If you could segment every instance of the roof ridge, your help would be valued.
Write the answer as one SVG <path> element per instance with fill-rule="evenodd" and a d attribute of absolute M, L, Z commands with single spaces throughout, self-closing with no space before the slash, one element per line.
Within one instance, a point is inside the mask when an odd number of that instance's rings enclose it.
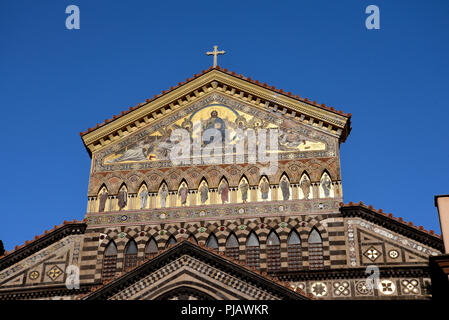
<path fill-rule="evenodd" d="M 376 209 L 371 205 L 365 205 L 361 200 L 359 203 L 355 203 L 351 201 L 349 203 L 345 204 L 344 202 L 340 202 L 340 206 L 343 207 L 359 206 L 369 210 L 374 213 L 380 215 L 381 215 L 390 219 L 401 223 L 410 227 L 412 227 L 419 231 L 426 233 L 439 239 L 443 238 L 441 237 L 443 236 L 439 235 L 432 230 L 428 231 L 422 226 L 418 226 L 414 225 L 411 221 L 407 222 L 401 217 L 397 218 L 391 213 L 386 213 L 381 209 Z"/>
<path fill-rule="evenodd" d="M 246 77 L 233 71 L 230 71 L 226 68 L 222 68 L 219 66 L 211 67 L 206 70 L 202 70 L 200 74 L 194 74 L 192 78 L 186 78 L 186 80 L 182 82 L 178 82 L 177 86 L 170 86 L 170 90 L 163 90 L 159 95 L 155 94 L 151 99 L 147 98 L 144 102 L 138 103 L 137 105 L 129 107 L 129 109 L 123 111 L 118 115 L 114 115 L 110 118 L 105 120 L 101 123 L 97 123 L 95 127 L 89 128 L 83 132 L 79 132 L 80 136 L 83 136 L 135 110 L 161 97 L 166 94 L 191 81 L 213 70 L 218 70 L 227 74 L 247 81 L 258 86 L 269 89 L 278 93 L 286 96 L 293 99 L 333 112 L 347 117 L 351 117 L 353 115 L 350 113 L 345 113 L 341 110 L 337 110 L 332 106 L 327 106 L 323 103 L 319 104 L 314 100 L 312 101 L 307 98 L 302 98 L 298 95 L 293 95 L 290 91 L 286 92 L 282 89 L 278 89 L 274 86 L 269 86 L 265 81 L 263 84 L 258 80 L 254 80 L 250 77 Z"/>
<path fill-rule="evenodd" d="M 65 226 L 65 225 L 74 224 L 84 223 L 88 221 L 85 217 L 83 220 L 79 221 L 75 219 L 72 221 L 68 221 L 64 220 L 62 224 L 58 225 L 56 225 L 50 230 L 45 230 L 41 235 L 37 235 L 31 240 L 27 240 L 21 245 L 16 245 L 13 250 L 9 251 L 4 250 L 6 251 L 4 253 L 1 257 L 0 255 L 0 260 L 8 256 L 25 247 L 46 236 Z"/>

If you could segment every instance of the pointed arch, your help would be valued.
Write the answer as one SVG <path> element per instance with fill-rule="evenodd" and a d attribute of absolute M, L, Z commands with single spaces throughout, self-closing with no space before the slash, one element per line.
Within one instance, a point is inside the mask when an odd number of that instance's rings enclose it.
<path fill-rule="evenodd" d="M 137 256 L 138 252 L 137 245 L 134 239 L 131 238 L 125 247 L 123 270 L 126 271 L 136 266 L 137 264 Z"/>
<path fill-rule="evenodd" d="M 258 201 L 267 201 L 271 199 L 271 192 L 270 183 L 268 177 L 265 175 L 264 175 L 260 178 L 258 186 L 258 198 L 257 196 Z"/>
<path fill-rule="evenodd" d="M 156 240 L 153 238 L 155 237 L 151 237 L 147 243 L 145 249 L 145 259 L 149 259 L 155 256 L 158 252 L 158 246 Z"/>
<path fill-rule="evenodd" d="M 249 201 L 250 201 L 250 189 L 249 182 L 248 178 L 244 175 L 243 174 L 239 182 L 238 188 L 239 192 L 237 194 L 237 202 L 241 202 L 245 203 Z"/>
<path fill-rule="evenodd" d="M 197 245 L 198 244 L 198 240 L 197 239 L 194 235 L 195 234 L 191 233 L 188 238 L 188 240 L 192 241 L 193 239 L 193 243 L 194 241 Z"/>
<path fill-rule="evenodd" d="M 177 244 L 175 243 L 177 242 L 175 237 L 172 234 L 167 241 L 166 244 L 166 248 L 171 245 Z"/>
<path fill-rule="evenodd" d="M 229 183 L 226 177 L 224 176 L 222 176 L 218 185 L 218 192 L 222 204 L 230 202 L 229 195 Z"/>
<path fill-rule="evenodd" d="M 98 204 L 97 209 L 98 212 L 110 211 L 109 206 L 110 201 L 108 201 L 109 199 L 109 195 L 108 190 L 105 184 L 103 183 L 98 192 L 97 197 Z"/>
<path fill-rule="evenodd" d="M 208 248 L 212 248 L 216 251 L 218 252 L 219 249 L 218 240 L 215 235 L 214 233 L 211 233 L 208 238 L 206 242 L 206 247 Z"/>
<path fill-rule="evenodd" d="M 300 197 L 298 198 L 307 200 L 313 198 L 312 186 L 310 177 L 306 170 L 304 171 L 301 176 L 299 181 Z"/>
<path fill-rule="evenodd" d="M 176 200 L 177 206 L 187 206 L 189 202 L 189 187 L 187 181 L 184 179 L 182 179 L 178 187 L 177 194 L 177 202 Z"/>
<path fill-rule="evenodd" d="M 229 257 L 230 257 L 236 260 L 239 260 L 239 243 L 238 239 L 234 233 L 231 233 L 228 237 L 226 241 L 226 256 Z"/>
<path fill-rule="evenodd" d="M 333 198 L 334 196 L 334 189 L 331 177 L 328 171 L 324 170 L 321 176 L 320 180 L 319 197 L 322 198 Z"/>
<path fill-rule="evenodd" d="M 253 267 L 257 269 L 260 269 L 260 247 L 259 240 L 255 232 L 251 231 L 248 236 L 247 238 L 246 247 L 246 260 L 247 264 L 249 267 Z"/>
<path fill-rule="evenodd" d="M 168 184 L 164 181 L 166 180 L 162 180 L 161 184 L 160 184 L 156 198 L 157 202 L 156 203 L 158 208 L 164 208 L 168 207 L 169 193 Z"/>
<path fill-rule="evenodd" d="M 209 185 L 206 178 L 204 177 L 203 177 L 200 182 L 198 188 L 197 199 L 198 199 L 197 203 L 201 205 L 205 205 L 210 204 L 210 198 Z"/>
<path fill-rule="evenodd" d="M 296 230 L 293 229 L 290 233 L 288 237 L 287 245 L 288 257 L 288 266 L 289 270 L 293 271 L 300 270 L 302 267 L 301 248 L 301 240 L 299 235 Z"/>
<path fill-rule="evenodd" d="M 117 196 L 117 201 L 118 209 L 119 211 L 126 210 L 128 207 L 128 189 L 125 183 L 122 183 L 122 184 L 119 189 Z"/>
<path fill-rule="evenodd" d="M 267 271 L 270 272 L 275 272 L 280 271 L 281 262 L 280 261 L 280 241 L 279 237 L 274 230 L 271 230 L 269 234 L 268 234 L 266 247 L 267 259 Z"/>
<path fill-rule="evenodd" d="M 102 270 L 102 279 L 103 281 L 111 279 L 115 276 L 117 269 L 116 271 L 117 259 L 117 247 L 114 241 L 112 240 L 111 240 L 106 247 L 105 251 L 104 252 Z"/>
<path fill-rule="evenodd" d="M 279 182 L 279 187 L 277 197 L 278 200 L 282 200 L 286 201 L 287 200 L 291 200 L 292 196 L 292 190 L 289 177 L 288 176 L 286 172 L 284 171 L 281 176 Z"/>
<path fill-rule="evenodd" d="M 318 230 L 314 227 L 309 234 L 308 240 L 309 264 L 309 269 L 315 270 L 324 268 L 323 250 L 322 239 L 322 238 Z"/>
<path fill-rule="evenodd" d="M 143 181 L 138 190 L 137 198 L 140 210 L 148 209 L 149 205 L 148 197 L 149 195 L 148 187 L 145 181 Z"/>

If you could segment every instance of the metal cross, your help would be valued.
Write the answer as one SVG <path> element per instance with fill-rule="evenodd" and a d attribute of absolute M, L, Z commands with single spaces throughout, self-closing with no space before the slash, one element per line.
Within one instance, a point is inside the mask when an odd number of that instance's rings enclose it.
<path fill-rule="evenodd" d="M 218 46 L 215 45 L 214 47 L 214 51 L 210 52 L 206 52 L 207 55 L 212 55 L 214 56 L 214 60 L 213 67 L 216 67 L 217 65 L 217 55 L 221 55 L 225 54 L 225 51 L 218 51 Z"/>

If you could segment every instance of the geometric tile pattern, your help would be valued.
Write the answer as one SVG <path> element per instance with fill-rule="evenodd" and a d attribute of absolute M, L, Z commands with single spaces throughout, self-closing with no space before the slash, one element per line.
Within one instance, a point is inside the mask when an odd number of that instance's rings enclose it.
<path fill-rule="evenodd" d="M 247 283 L 218 269 L 212 267 L 205 263 L 187 255 L 184 255 L 147 276 L 143 279 L 138 281 L 132 285 L 116 294 L 109 299 L 114 300 L 125 300 L 134 297 L 134 299 L 145 299 L 146 295 L 151 294 L 153 284 L 164 278 L 168 278 L 174 272 L 182 268 L 192 270 L 199 275 L 216 280 L 222 283 L 224 287 L 231 288 L 241 294 L 256 300 L 278 299 L 265 291 Z"/>

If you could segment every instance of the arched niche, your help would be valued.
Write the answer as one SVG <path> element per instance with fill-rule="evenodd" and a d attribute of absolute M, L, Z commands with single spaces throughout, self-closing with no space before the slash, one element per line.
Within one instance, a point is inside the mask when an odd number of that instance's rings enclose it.
<path fill-rule="evenodd" d="M 309 199 L 313 199 L 313 193 L 311 181 L 309 176 L 307 172 L 305 171 L 304 171 L 299 181 L 299 199 L 303 199 L 307 200 Z"/>
<path fill-rule="evenodd" d="M 209 186 L 206 179 L 204 177 L 200 182 L 198 189 L 197 196 L 197 204 L 201 205 L 205 205 L 210 204 L 211 199 L 210 198 L 211 195 L 210 194 Z"/>
<path fill-rule="evenodd" d="M 96 210 L 94 211 L 101 212 L 110 211 L 110 203 L 109 194 L 108 190 L 104 184 L 103 184 L 101 188 L 99 190 L 97 197 L 97 201 Z"/>
<path fill-rule="evenodd" d="M 277 199 L 286 201 L 287 200 L 291 200 L 293 195 L 292 189 L 288 175 L 284 172 L 281 176 L 279 182 L 279 187 L 277 190 Z"/>
<path fill-rule="evenodd" d="M 319 194 L 320 198 L 333 198 L 334 196 L 334 188 L 331 177 L 327 171 L 324 171 L 321 177 L 320 181 Z"/>
<path fill-rule="evenodd" d="M 238 190 L 237 195 L 237 202 L 240 203 L 244 203 L 249 202 L 251 198 L 249 181 L 248 180 L 245 175 L 243 175 L 239 182 Z"/>
<path fill-rule="evenodd" d="M 137 208 L 141 210 L 144 210 L 149 208 L 150 206 L 150 200 L 148 188 L 145 182 L 143 183 L 142 183 L 138 191 L 137 196 Z"/>
<path fill-rule="evenodd" d="M 166 183 L 164 179 L 161 183 L 156 196 L 156 207 L 159 208 L 165 208 L 169 207 L 170 203 L 169 195 L 169 191 L 167 183 Z"/>
<path fill-rule="evenodd" d="M 187 206 L 190 204 L 189 189 L 187 182 L 184 178 L 179 185 L 177 192 L 176 203 L 177 206 Z"/>
<path fill-rule="evenodd" d="M 260 179 L 258 186 L 258 192 L 257 197 L 258 201 L 268 201 L 272 199 L 272 191 L 270 187 L 269 178 L 268 180 L 267 176 L 262 176 Z"/>

